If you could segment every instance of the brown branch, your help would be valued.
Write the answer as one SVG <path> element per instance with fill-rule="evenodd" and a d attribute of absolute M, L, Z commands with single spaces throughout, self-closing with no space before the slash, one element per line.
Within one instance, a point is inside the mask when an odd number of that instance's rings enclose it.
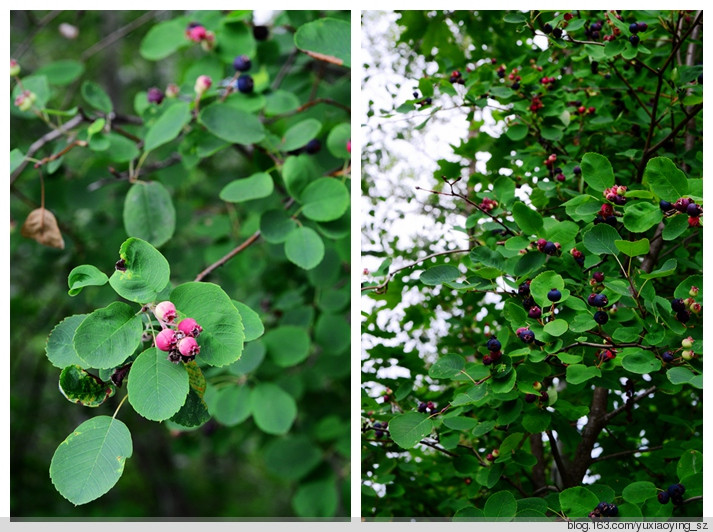
<path fill-rule="evenodd" d="M 672 130 L 667 136 L 653 146 L 648 149 L 648 156 L 654 153 L 669 141 L 682 129 L 688 124 L 691 119 L 703 109 L 703 103 L 697 104 L 691 107 L 692 111 L 686 114 L 685 118 L 678 124 Z"/>
<path fill-rule="evenodd" d="M 245 249 L 257 241 L 261 234 L 259 230 L 258 230 L 246 240 L 223 257 L 209 266 L 197 275 L 194 281 L 199 282 L 201 281 L 216 269 L 222 266 Z"/>
<path fill-rule="evenodd" d="M 532 476 L 533 486 L 535 489 L 535 493 L 539 490 L 547 487 L 546 482 L 544 456 L 544 450 L 541 433 L 530 434 L 530 443 L 532 455 L 537 459 L 537 463 L 532 467 Z"/>
<path fill-rule="evenodd" d="M 166 159 L 162 161 L 158 161 L 143 167 L 139 171 L 134 177 L 137 178 L 142 175 L 150 174 L 155 171 L 163 169 L 178 163 L 181 159 L 181 155 L 176 152 Z M 88 187 L 88 191 L 93 191 L 98 189 L 107 184 L 120 180 L 129 180 L 131 177 L 129 171 L 119 172 L 111 166 L 107 169 L 114 177 L 114 179 L 101 179 L 91 183 Z"/>
<path fill-rule="evenodd" d="M 70 130 L 85 120 L 85 118 L 82 114 L 78 114 L 70 120 L 61 126 L 47 133 L 41 137 L 30 146 L 23 161 L 11 174 L 10 183 L 12 185 L 22 172 L 27 165 L 31 157 L 46 144 L 56 139 L 65 134 Z"/>
<path fill-rule="evenodd" d="M 575 486 L 580 484 L 592 460 L 591 453 L 599 435 L 608 420 L 606 411 L 608 395 L 608 391 L 605 387 L 595 386 L 593 393 L 588 420 L 582 431 L 582 439 L 575 451 L 574 459 L 572 461 L 572 468 L 569 472 L 569 476 L 565 478 L 565 486 L 570 487 Z"/>
<path fill-rule="evenodd" d="M 607 423 L 616 416 L 622 412 L 627 409 L 628 405 L 638 402 L 646 397 L 652 393 L 656 391 L 657 387 L 653 386 L 640 394 L 634 397 L 621 406 L 612 411 L 608 413 L 604 416 L 604 423 Z"/>
<path fill-rule="evenodd" d="M 566 486 L 568 482 L 569 472 L 565 466 L 557 446 L 557 442 L 555 438 L 551 429 L 547 429 L 547 434 L 553 456 L 561 477 Z"/>
<path fill-rule="evenodd" d="M 268 121 L 269 122 L 289 117 L 302 112 L 310 108 L 319 104 L 324 104 L 334 106 L 343 110 L 350 114 L 351 114 L 351 109 L 350 107 L 330 98 L 315 98 L 302 105 L 296 109 L 270 118 Z"/>

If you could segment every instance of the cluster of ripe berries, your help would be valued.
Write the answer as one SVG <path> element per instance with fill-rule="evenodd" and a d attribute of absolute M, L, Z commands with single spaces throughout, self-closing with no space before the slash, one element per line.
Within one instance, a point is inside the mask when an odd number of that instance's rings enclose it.
<path fill-rule="evenodd" d="M 496 200 L 485 197 L 482 201 L 479 206 L 480 209 L 486 212 L 491 212 L 494 208 L 498 206 L 498 202 Z"/>
<path fill-rule="evenodd" d="M 553 37 L 557 39 L 561 38 L 563 32 L 562 28 L 556 27 L 553 28 L 552 24 L 547 23 L 543 25 L 542 31 L 546 34 L 552 34 Z"/>
<path fill-rule="evenodd" d="M 426 97 L 416 102 L 416 105 L 422 107 L 426 105 L 431 105 L 432 103 L 432 98 L 430 97 Z M 420 98 L 419 92 L 415 91 L 413 93 L 413 97 L 416 99 Z"/>
<path fill-rule="evenodd" d="M 670 301 L 672 311 L 676 313 L 676 319 L 682 323 L 685 323 L 689 321 L 691 317 L 691 313 L 698 314 L 702 311 L 702 305 L 695 301 L 694 297 L 690 297 L 685 299 L 681 298 L 675 298 Z"/>
<path fill-rule="evenodd" d="M 561 244 L 558 242 L 552 242 L 547 240 L 543 238 L 540 238 L 534 243 L 539 251 L 552 256 L 558 254 L 561 249 Z"/>
<path fill-rule="evenodd" d="M 496 363 L 502 358 L 501 343 L 496 337 L 492 337 L 487 341 L 486 346 L 490 354 L 483 356 L 483 364 L 488 365 Z"/>
<path fill-rule="evenodd" d="M 241 73 L 234 83 L 234 88 L 240 92 L 245 94 L 252 93 L 254 88 L 254 81 L 251 75 Z M 233 66 L 236 72 L 247 72 L 251 67 L 251 59 L 246 55 L 238 55 L 233 62 Z"/>
<path fill-rule="evenodd" d="M 538 392 L 540 392 L 539 396 L 535 394 L 530 393 L 526 394 L 524 399 L 526 403 L 532 403 L 539 399 L 540 403 L 543 404 L 547 403 L 549 399 L 548 393 L 545 391 L 541 391 L 543 385 L 538 381 L 533 382 L 533 389 Z"/>
<path fill-rule="evenodd" d="M 536 113 L 538 110 L 544 107 L 544 105 L 541 100 L 539 95 L 534 95 L 531 99 L 531 103 L 529 108 L 530 110 L 531 111 Z"/>
<path fill-rule="evenodd" d="M 531 280 L 527 280 L 518 286 L 518 294 L 523 298 L 522 302 L 523 306 L 528 312 L 528 317 L 535 319 L 538 319 L 541 315 L 541 308 L 535 304 L 534 298 L 531 297 L 530 286 Z M 526 328 L 521 328 L 516 331 L 519 338 L 527 343 L 531 343 L 534 339 L 534 334 Z M 532 334 L 532 339 L 530 340 L 525 339 L 531 337 L 527 334 L 524 339 L 519 332 L 526 331 Z"/>
<path fill-rule="evenodd" d="M 456 70 L 454 70 L 451 75 L 449 79 L 450 83 L 455 84 L 459 84 L 464 85 L 465 81 L 460 71 Z"/>
<path fill-rule="evenodd" d="M 429 402 L 419 402 L 418 408 L 418 412 L 423 413 L 432 413 L 436 411 L 436 405 L 431 401 L 427 401 Z"/>
<path fill-rule="evenodd" d="M 155 344 L 157 348 L 168 353 L 168 360 L 175 363 L 181 361 L 188 362 L 194 360 L 201 350 L 196 340 L 203 329 L 193 318 L 185 318 L 176 324 L 177 313 L 174 304 L 169 301 L 163 301 L 155 306 L 154 314 L 164 328 L 155 338 Z"/>
<path fill-rule="evenodd" d="M 680 198 L 672 204 L 662 199 L 659 204 L 661 210 L 668 216 L 672 216 L 679 213 L 686 214 L 689 216 L 688 223 L 690 227 L 697 227 L 702 225 L 701 217 L 703 213 L 702 207 L 689 198 Z"/>
<path fill-rule="evenodd" d="M 579 250 L 575 248 L 571 248 L 570 253 L 574 259 L 580 267 L 584 265 L 585 257 L 585 255 Z"/>
<path fill-rule="evenodd" d="M 588 514 L 590 518 L 613 517 L 618 516 L 618 508 L 615 504 L 611 504 L 606 502 L 600 502 L 593 511 Z"/>
<path fill-rule="evenodd" d="M 600 223 L 606 223 L 613 227 L 616 225 L 617 221 L 615 214 L 614 209 L 611 204 L 604 203 L 598 212 L 593 222 L 595 226 Z"/>
<path fill-rule="evenodd" d="M 598 293 L 604 288 L 602 284 L 604 280 L 604 274 L 600 271 L 593 274 L 589 282 L 595 292 L 588 297 L 588 302 L 591 306 L 600 307 L 606 306 L 608 303 L 607 297 Z M 607 312 L 602 310 L 597 310 L 594 314 L 593 318 L 597 324 L 603 325 L 607 323 L 609 319 L 609 316 Z"/>
<path fill-rule="evenodd" d="M 556 78 L 554 77 L 547 77 L 547 76 L 540 79 L 540 83 L 546 87 L 544 88 L 551 88 L 554 83 L 556 82 Z"/>
<path fill-rule="evenodd" d="M 679 483 L 670 485 L 666 491 L 659 492 L 657 498 L 661 504 L 666 504 L 670 501 L 675 505 L 681 505 L 683 502 L 683 495 L 685 492 L 685 487 Z"/>
<path fill-rule="evenodd" d="M 374 434 L 377 439 L 378 439 L 382 438 L 385 434 L 385 430 L 389 429 L 388 428 L 388 423 L 382 423 L 377 421 L 373 423 L 373 428 L 375 429 Z"/>
<path fill-rule="evenodd" d="M 638 33 L 646 31 L 648 28 L 648 24 L 641 22 L 630 23 L 629 30 L 632 34 L 629 38 L 629 42 L 634 46 L 636 46 L 639 44 L 640 40 Z"/>
<path fill-rule="evenodd" d="M 514 83 L 510 86 L 514 90 L 518 90 L 520 87 L 521 76 L 518 73 L 519 69 L 518 68 L 514 68 L 508 76 L 508 79 Z"/>
<path fill-rule="evenodd" d="M 603 193 L 604 197 L 609 201 L 617 205 L 623 205 L 627 202 L 625 195 L 627 191 L 627 187 L 620 185 L 614 185 L 613 187 L 605 189 Z"/>

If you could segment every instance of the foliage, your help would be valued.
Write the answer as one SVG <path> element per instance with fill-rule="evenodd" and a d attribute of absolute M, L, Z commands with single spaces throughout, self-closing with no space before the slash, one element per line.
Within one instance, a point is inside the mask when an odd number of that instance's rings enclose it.
<path fill-rule="evenodd" d="M 362 282 L 363 303 L 362 430 L 362 515 L 375 518 L 440 516 L 461 519 L 603 518 L 615 514 L 622 518 L 702 516 L 702 215 L 684 204 L 694 202 L 702 211 L 702 12 L 405 11 L 398 14 L 398 49 L 413 80 L 411 97 L 394 101 L 392 109 L 368 108 L 371 137 L 387 122 L 407 124 L 398 135 L 419 142 L 419 132 L 444 126 L 438 116 L 459 108 L 467 136 L 447 147 L 428 190 L 409 190 L 439 233 L 423 228 L 420 250 L 400 247 L 401 235 L 374 221 L 366 247 L 385 261 Z M 395 162 L 386 158 L 387 148 L 367 142 L 363 156 L 363 194 L 373 210 L 388 197 L 375 175 Z M 686 486 L 676 503 L 659 503 L 659 493 L 677 494 L 677 482 Z M 467 249 L 438 245 L 455 235 L 467 237 Z M 445 146 L 428 146 L 421 150 L 433 154 Z M 379 65 L 367 65 L 367 76 Z"/>
<path fill-rule="evenodd" d="M 349 12 L 273 12 L 268 28 L 255 21 L 252 11 L 136 12 L 15 12 L 12 38 L 20 72 L 12 72 L 11 190 L 13 466 L 11 515 L 226 516 L 339 517 L 349 509 L 349 325 L 350 53 Z M 163 319 L 156 305 L 167 300 L 175 306 L 176 319 Z M 178 344 L 164 348 L 156 336 L 169 330 Z M 194 318 L 203 330 L 181 328 L 184 318 Z"/>

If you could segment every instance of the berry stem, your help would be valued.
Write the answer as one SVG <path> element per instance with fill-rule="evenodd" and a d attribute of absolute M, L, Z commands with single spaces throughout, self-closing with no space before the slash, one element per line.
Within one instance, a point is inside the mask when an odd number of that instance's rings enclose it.
<path fill-rule="evenodd" d="M 115 419 L 120 409 L 128 397 L 128 392 L 123 398 L 117 407 L 112 417 L 112 419 Z"/>

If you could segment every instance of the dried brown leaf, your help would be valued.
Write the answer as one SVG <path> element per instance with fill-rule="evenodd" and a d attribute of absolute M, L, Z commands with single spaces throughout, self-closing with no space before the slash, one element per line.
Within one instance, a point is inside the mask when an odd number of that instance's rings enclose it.
<path fill-rule="evenodd" d="M 25 237 L 34 239 L 39 243 L 46 246 L 60 249 L 64 249 L 64 241 L 58 226 L 57 221 L 53 213 L 45 208 L 39 208 L 30 212 L 21 229 L 21 235 Z"/>

